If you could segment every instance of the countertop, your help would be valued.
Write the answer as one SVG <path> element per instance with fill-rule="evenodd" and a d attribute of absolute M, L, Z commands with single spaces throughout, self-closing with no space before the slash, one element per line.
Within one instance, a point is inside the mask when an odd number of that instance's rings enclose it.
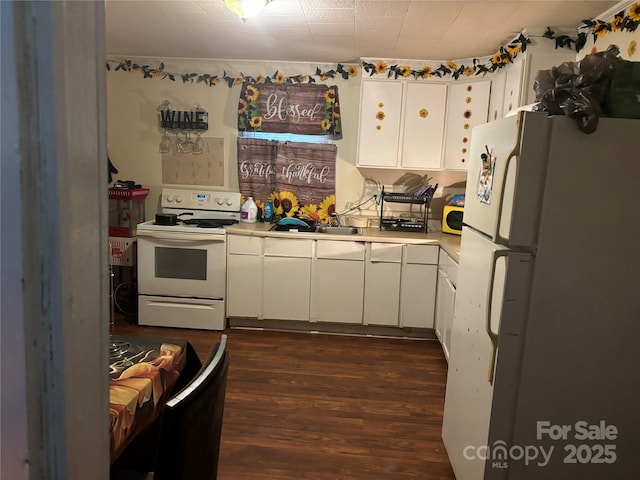
<path fill-rule="evenodd" d="M 347 241 L 355 241 L 389 243 L 422 244 L 436 244 L 440 246 L 457 262 L 459 258 L 461 236 L 438 232 L 425 234 L 413 232 L 383 231 L 376 227 L 362 227 L 359 234 L 349 235 L 338 235 L 310 232 L 300 232 L 268 231 L 272 225 L 258 222 L 254 224 L 241 223 L 226 227 L 225 232 L 229 234 L 267 237 L 290 238 L 300 238 Z"/>

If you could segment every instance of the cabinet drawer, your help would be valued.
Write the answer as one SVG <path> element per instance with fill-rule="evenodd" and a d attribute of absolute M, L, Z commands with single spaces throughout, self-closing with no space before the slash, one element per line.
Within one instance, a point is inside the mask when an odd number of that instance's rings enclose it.
<path fill-rule="evenodd" d="M 438 265 L 438 260 L 439 246 L 435 245 L 406 245 L 406 263 L 413 264 L 429 264 Z"/>
<path fill-rule="evenodd" d="M 228 250 L 230 254 L 253 255 L 260 255 L 261 251 L 262 239 L 259 237 L 236 235 L 230 235 L 227 237 L 228 245 Z"/>
<path fill-rule="evenodd" d="M 352 260 L 358 260 L 363 261 L 365 256 L 365 244 L 361 242 L 347 241 L 318 240 L 316 246 L 317 258 Z"/>
<path fill-rule="evenodd" d="M 446 272 L 448 276 L 450 281 L 454 287 L 457 286 L 458 270 L 458 264 L 454 261 L 452 260 L 450 264 L 448 265 L 447 270 Z"/>
<path fill-rule="evenodd" d="M 454 287 L 457 283 L 458 269 L 458 263 L 448 254 L 441 248 L 439 255 L 439 267 L 446 275 Z"/>
<path fill-rule="evenodd" d="M 371 243 L 371 255 L 370 257 L 372 262 L 378 262 L 401 263 L 402 257 L 402 244 L 382 243 Z"/>
<path fill-rule="evenodd" d="M 312 258 L 313 240 L 272 238 L 265 238 L 264 251 L 264 256 L 274 256 L 293 257 Z"/>

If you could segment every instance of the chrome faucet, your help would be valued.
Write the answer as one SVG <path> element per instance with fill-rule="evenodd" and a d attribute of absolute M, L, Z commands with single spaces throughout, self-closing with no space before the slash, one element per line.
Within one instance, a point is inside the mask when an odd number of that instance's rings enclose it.
<path fill-rule="evenodd" d="M 333 226 L 338 227 L 340 226 L 340 217 L 338 213 L 334 211 L 331 215 L 331 218 L 329 224 Z"/>

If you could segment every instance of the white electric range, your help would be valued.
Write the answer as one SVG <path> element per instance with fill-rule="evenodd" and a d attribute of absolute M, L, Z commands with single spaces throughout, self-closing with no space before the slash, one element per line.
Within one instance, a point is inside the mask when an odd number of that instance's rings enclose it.
<path fill-rule="evenodd" d="M 160 214 L 176 214 L 179 221 L 174 225 L 158 224 L 154 219 L 137 225 L 138 265 L 138 324 L 146 325 L 213 330 L 224 330 L 226 325 L 225 302 L 226 274 L 226 237 L 224 227 L 240 221 L 240 194 L 236 192 L 223 192 L 206 190 L 163 188 L 162 193 Z"/>

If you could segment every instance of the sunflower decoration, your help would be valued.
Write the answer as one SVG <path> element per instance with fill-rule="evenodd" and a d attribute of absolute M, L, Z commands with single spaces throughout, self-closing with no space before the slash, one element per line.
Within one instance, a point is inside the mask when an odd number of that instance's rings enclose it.
<path fill-rule="evenodd" d="M 335 102 L 336 94 L 335 88 L 331 87 L 332 88 L 328 88 L 326 93 L 325 94 L 325 99 L 327 103 L 331 104 Z"/>
<path fill-rule="evenodd" d="M 281 216 L 283 213 L 283 209 L 280 200 L 280 196 L 278 192 L 272 192 L 268 197 L 268 202 L 269 200 L 272 204 L 274 209 L 274 216 Z"/>
<path fill-rule="evenodd" d="M 259 219 L 263 218 L 264 206 L 264 201 L 254 197 L 254 202 L 258 208 L 257 217 Z"/>
<path fill-rule="evenodd" d="M 333 104 L 332 109 L 332 114 L 334 118 L 339 119 L 340 117 L 340 106 L 339 102 L 337 102 Z"/>
<path fill-rule="evenodd" d="M 321 223 L 328 223 L 332 217 L 332 216 L 335 211 L 335 195 L 333 194 L 324 198 L 320 204 L 318 212 L 319 220 L 320 218 Z"/>
<path fill-rule="evenodd" d="M 282 84 L 286 82 L 286 77 L 284 74 L 280 73 L 276 73 L 275 76 L 275 83 L 280 84 Z"/>
<path fill-rule="evenodd" d="M 623 27 L 624 23 L 624 18 L 621 16 L 616 16 L 612 22 L 611 23 L 611 27 L 612 31 L 621 31 Z"/>
<path fill-rule="evenodd" d="M 292 192 L 286 191 L 280 191 L 279 196 L 280 203 L 282 210 L 282 215 L 288 217 L 293 217 L 299 209 L 299 205 L 297 197 Z"/>
<path fill-rule="evenodd" d="M 502 53 L 500 52 L 496 52 L 491 58 L 491 63 L 494 65 L 499 65 L 504 62 L 503 61 Z"/>
<path fill-rule="evenodd" d="M 411 70 L 410 66 L 404 65 L 405 66 L 401 66 L 399 70 L 401 76 L 405 78 L 409 76 L 411 74 Z"/>
<path fill-rule="evenodd" d="M 298 212 L 298 217 L 302 219 L 311 221 L 315 222 L 319 222 L 321 220 L 320 217 L 318 206 L 313 204 L 301 206 Z"/>
<path fill-rule="evenodd" d="M 472 67 L 466 67 L 463 73 L 466 76 L 470 76 L 474 75 L 475 71 L 476 70 Z"/>
<path fill-rule="evenodd" d="M 348 76 L 351 77 L 356 77 L 358 74 L 358 67 L 354 65 L 353 65 L 348 68 Z"/>
<path fill-rule="evenodd" d="M 244 114 L 247 110 L 248 106 L 248 104 L 246 100 L 242 98 L 239 99 L 238 114 L 240 115 Z"/>
<path fill-rule="evenodd" d="M 257 100 L 258 100 L 260 93 L 259 89 L 253 84 L 246 84 L 242 90 L 240 95 L 238 107 L 238 131 L 261 131 L 263 119 Z"/>
<path fill-rule="evenodd" d="M 601 38 L 607 35 L 611 30 L 611 25 L 605 22 L 598 20 L 593 28 L 593 34 L 597 36 L 599 38 Z"/>
<path fill-rule="evenodd" d="M 260 131 L 262 124 L 262 120 L 263 120 L 262 116 L 255 116 L 250 118 L 250 125 L 253 130 L 256 131 Z"/>
<path fill-rule="evenodd" d="M 247 100 L 251 102 L 252 102 L 257 100 L 259 96 L 259 92 L 257 88 L 252 85 L 247 85 L 245 91 L 245 95 Z"/>
<path fill-rule="evenodd" d="M 265 79 L 264 75 L 261 74 L 260 76 L 259 74 L 255 81 L 256 84 L 263 84 L 265 83 Z"/>
<path fill-rule="evenodd" d="M 635 3 L 630 7 L 629 11 L 628 16 L 632 21 L 636 22 L 640 22 L 640 3 Z"/>
<path fill-rule="evenodd" d="M 375 72 L 378 74 L 384 74 L 387 70 L 387 65 L 384 61 L 380 61 L 375 64 Z"/>
<path fill-rule="evenodd" d="M 422 78 L 429 78 L 432 74 L 432 68 L 429 66 L 424 66 L 419 72 L 419 76 Z"/>
<path fill-rule="evenodd" d="M 325 131 L 325 133 L 329 131 L 332 125 L 331 121 L 329 119 L 325 118 L 321 121 L 321 128 L 324 133 Z"/>
<path fill-rule="evenodd" d="M 520 43 L 518 43 L 514 46 L 507 49 L 509 50 L 507 50 L 510 57 L 514 57 L 522 51 L 522 44 Z"/>

